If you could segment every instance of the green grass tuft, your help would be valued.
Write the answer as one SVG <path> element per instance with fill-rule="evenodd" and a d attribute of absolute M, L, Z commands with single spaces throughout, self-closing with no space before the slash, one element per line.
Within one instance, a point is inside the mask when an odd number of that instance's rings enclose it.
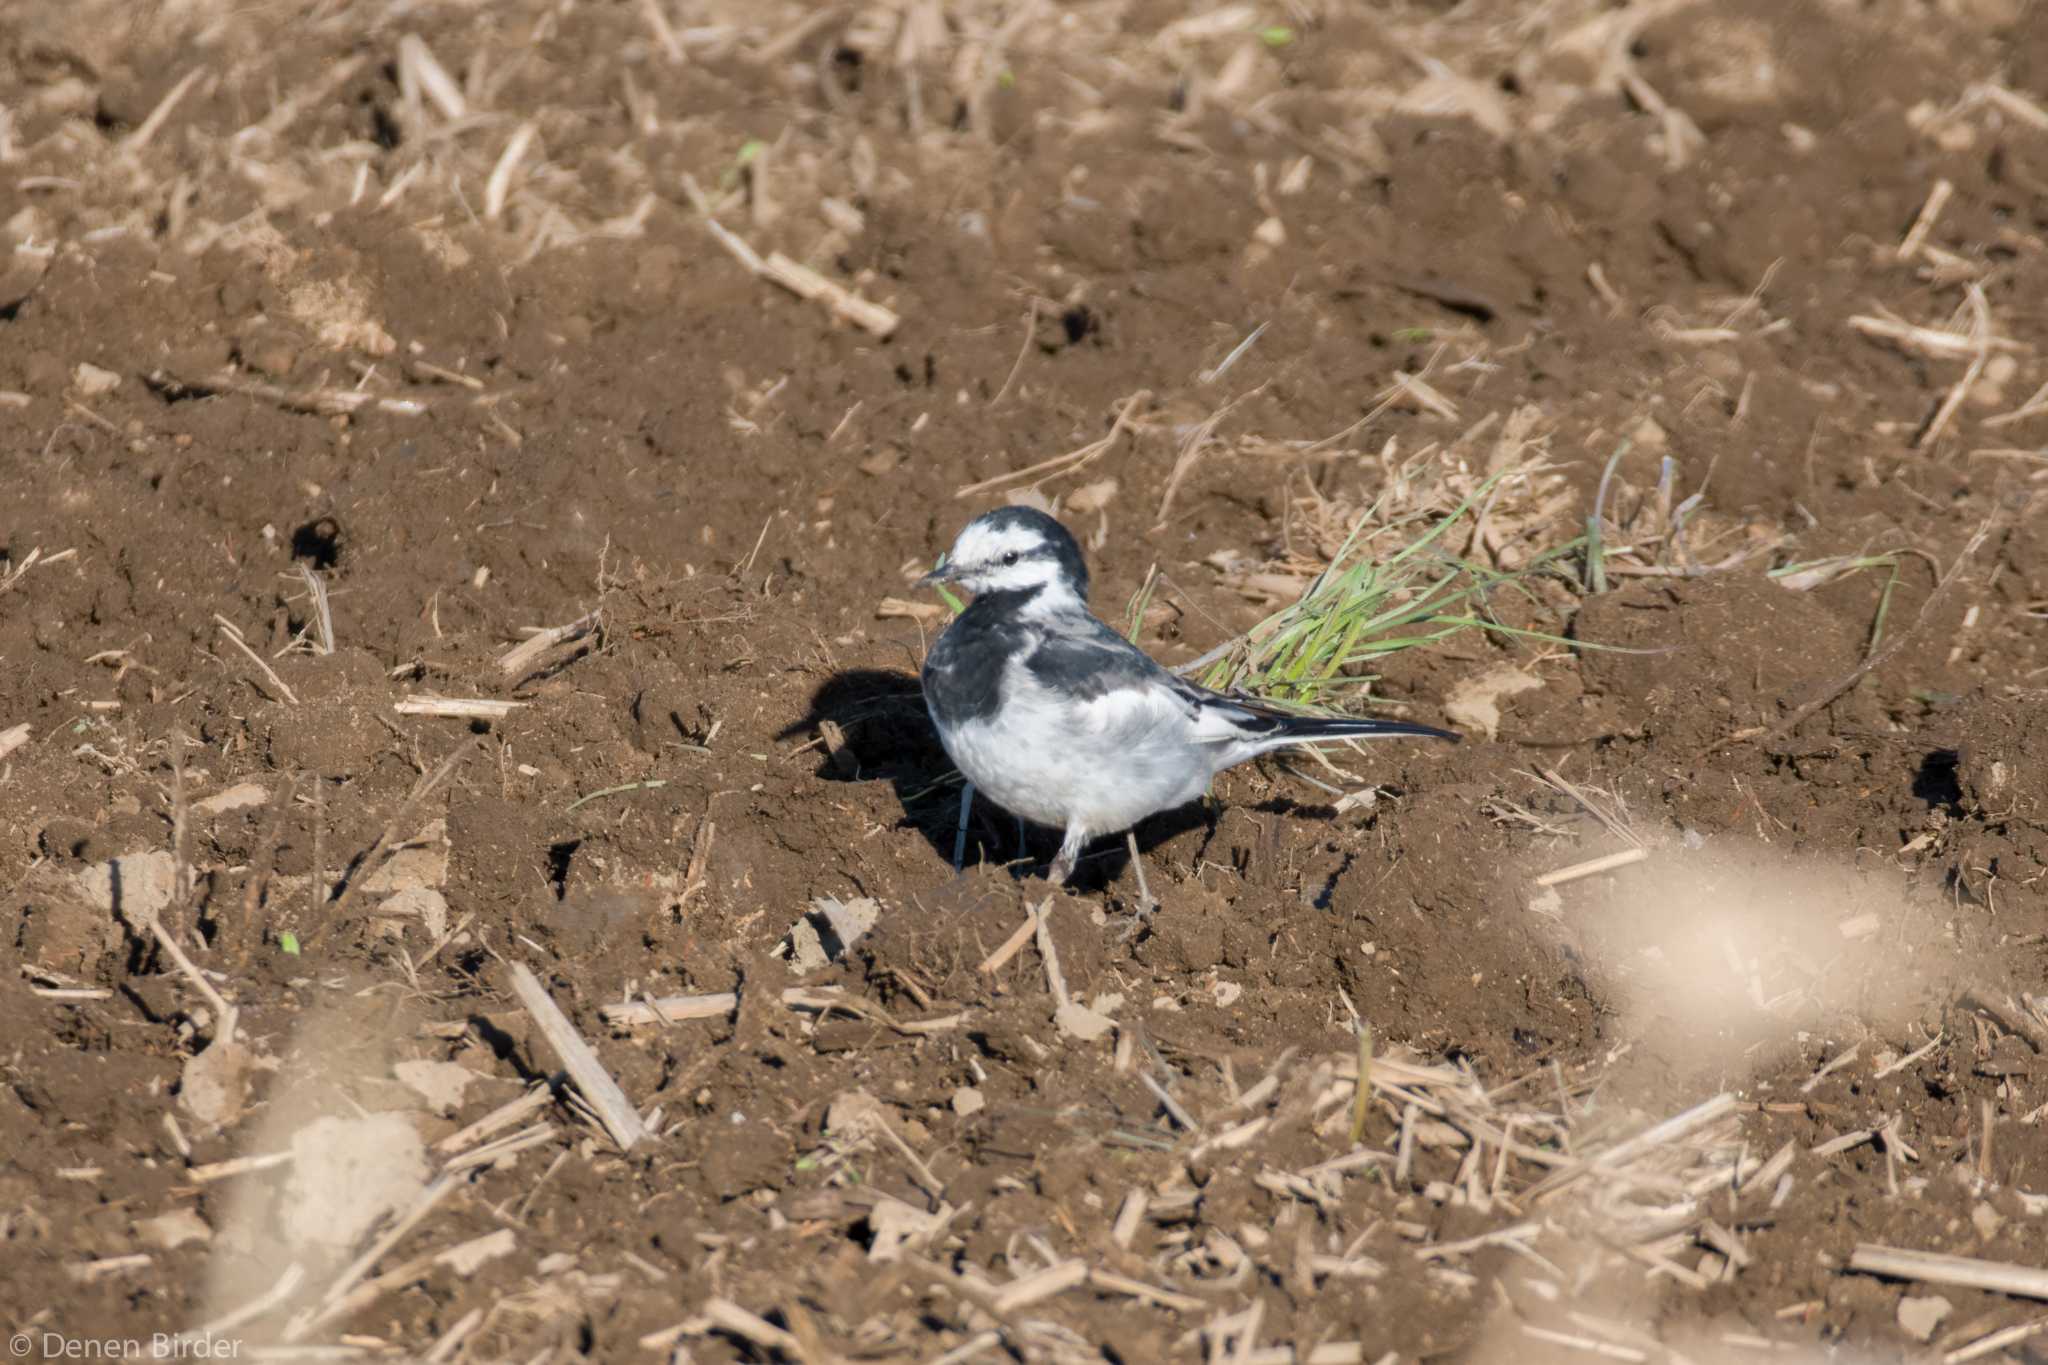
<path fill-rule="evenodd" d="M 1318 709 L 1340 705 L 1374 680 L 1357 670 L 1400 650 L 1439 643 L 1467 631 L 1576 646 L 1558 636 L 1507 626 L 1492 615 L 1488 600 L 1500 590 L 1532 593 L 1535 580 L 1547 577 L 1577 587 L 1572 561 L 1588 549 L 1585 537 L 1549 549 L 1515 571 L 1501 571 L 1451 555 L 1442 545 L 1456 527 L 1467 534 L 1508 469 L 1483 481 L 1446 513 L 1415 512 L 1389 520 L 1382 514 L 1385 498 L 1366 509 L 1326 568 L 1314 578 L 1298 600 L 1271 615 L 1253 629 L 1185 669 L 1211 688 L 1255 693 L 1271 700 Z M 1369 544 L 1406 530 L 1417 531 L 1389 556 L 1374 560 Z"/>

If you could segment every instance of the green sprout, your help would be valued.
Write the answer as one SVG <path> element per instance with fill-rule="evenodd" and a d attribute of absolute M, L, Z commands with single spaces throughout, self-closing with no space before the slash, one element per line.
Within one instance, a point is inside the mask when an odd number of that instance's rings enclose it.
<path fill-rule="evenodd" d="M 720 177 L 720 190 L 729 190 L 737 183 L 748 167 L 768 149 L 768 143 L 758 138 L 750 138 L 742 143 L 733 160 Z"/>

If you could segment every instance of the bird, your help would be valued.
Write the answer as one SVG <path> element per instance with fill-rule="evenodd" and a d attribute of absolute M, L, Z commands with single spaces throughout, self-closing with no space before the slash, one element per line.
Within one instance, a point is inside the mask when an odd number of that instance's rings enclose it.
<path fill-rule="evenodd" d="M 1032 507 L 1006 506 L 972 518 L 921 584 L 954 584 L 974 597 L 931 646 L 920 674 L 927 709 L 944 751 L 974 788 L 1023 821 L 1061 831 L 1063 840 L 1047 875 L 1056 886 L 1069 881 L 1085 845 L 1098 836 L 1125 832 L 1144 904 L 1153 904 L 1131 830 L 1143 819 L 1201 798 L 1217 773 L 1275 749 L 1330 740 L 1397 737 L 1461 738 L 1450 731 L 1402 720 L 1304 717 L 1249 698 L 1209 690 L 1172 673 L 1093 614 L 1088 605 L 1089 574 L 1078 542 L 1056 518 Z"/>

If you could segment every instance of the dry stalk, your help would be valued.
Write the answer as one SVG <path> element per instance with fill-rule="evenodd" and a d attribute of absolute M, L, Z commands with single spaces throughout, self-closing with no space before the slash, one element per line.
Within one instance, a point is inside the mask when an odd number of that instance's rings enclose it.
<path fill-rule="evenodd" d="M 444 1155 L 453 1155 L 461 1152 L 502 1129 L 516 1125 L 551 1102 L 552 1094 L 547 1085 L 535 1085 L 516 1098 L 435 1144 L 435 1151 Z"/>
<path fill-rule="evenodd" d="M 891 309 L 871 301 L 776 250 L 762 256 L 746 240 L 717 221 L 712 204 L 694 178 L 685 173 L 682 185 L 706 229 L 749 273 L 779 285 L 802 298 L 823 304 L 835 317 L 848 321 L 881 339 L 891 336 L 900 324 L 900 316 Z"/>
<path fill-rule="evenodd" d="M 1943 1365 L 1964 1365 L 2027 1340 L 2048 1330 L 2048 1316 L 2013 1325 L 1990 1333 L 1967 1345 L 1948 1352 L 1943 1358 Z"/>
<path fill-rule="evenodd" d="M 1195 466 L 1202 452 L 1211 444 L 1217 427 L 1233 410 L 1262 393 L 1266 385 L 1260 385 L 1220 406 L 1189 433 L 1183 441 L 1167 482 L 1153 529 L 1155 533 L 1165 529 L 1173 501 L 1182 483 Z"/>
<path fill-rule="evenodd" d="M 463 1181 L 456 1177 L 441 1175 L 427 1184 L 406 1211 L 331 1282 L 316 1306 L 296 1316 L 283 1332 L 283 1339 L 288 1342 L 299 1341 L 319 1327 L 344 1315 L 353 1307 L 351 1293 L 364 1279 L 372 1268 L 416 1227 Z"/>
<path fill-rule="evenodd" d="M 289 1164 L 296 1158 L 292 1151 L 252 1155 L 193 1166 L 186 1170 L 185 1175 L 194 1182 L 202 1185 L 237 1176 L 272 1169 Z"/>
<path fill-rule="evenodd" d="M 1063 477 L 1077 472 L 1113 448 L 1117 440 L 1131 425 L 1139 405 L 1151 398 L 1151 390 L 1140 390 L 1125 399 L 1108 433 L 1103 437 L 1069 452 L 1043 460 L 1025 468 L 961 487 L 955 493 L 955 498 L 968 498 L 1016 483 L 1027 482 L 1035 486 L 1057 477 Z"/>
<path fill-rule="evenodd" d="M 991 975 L 998 971 L 1012 959 L 1036 934 L 1040 921 L 1050 908 L 1052 898 L 1048 897 L 1046 901 L 1028 912 L 1025 919 L 1000 946 L 979 964 L 978 971 Z"/>
<path fill-rule="evenodd" d="M 2048 1269 L 1865 1243 L 1853 1250 L 1848 1267 L 1854 1271 L 1928 1283 L 1965 1287 L 2048 1301 Z"/>
<path fill-rule="evenodd" d="M 1971 324 L 1968 335 L 1973 347 L 1965 373 L 1950 389 L 1928 425 L 1914 440 L 1914 447 L 1930 447 L 1935 444 L 1983 373 L 1990 358 L 1992 336 L 1987 299 L 1981 283 L 1972 281 L 1966 285 L 1966 297 L 1971 317 Z"/>
<path fill-rule="evenodd" d="M 415 696 L 399 699 L 392 707 L 399 715 L 491 721 L 502 721 L 525 703 L 475 698 L 448 698 L 428 696 Z"/>
<path fill-rule="evenodd" d="M 1606 872 L 1647 860 L 1650 855 L 1646 848 L 1637 846 L 1561 868 L 1534 878 L 1534 884 L 1539 887 L 1550 887 Z"/>
<path fill-rule="evenodd" d="M 513 962 L 510 967 L 512 989 L 560 1059 L 585 1098 L 593 1105 L 603 1125 L 622 1151 L 629 1151 L 648 1134 L 638 1114 L 588 1044 L 525 965 Z"/>
<path fill-rule="evenodd" d="M 513 132 L 486 182 L 484 218 L 486 222 L 496 221 L 502 214 L 509 196 L 512 180 L 538 132 L 537 122 L 529 118 Z"/>
<path fill-rule="evenodd" d="M 171 114 L 205 72 L 204 67 L 195 67 L 184 75 L 160 100 L 140 125 L 124 139 L 120 149 L 123 154 L 131 156 L 142 150 L 162 128 Z"/>
<path fill-rule="evenodd" d="M 308 566 L 301 562 L 297 568 L 307 587 L 313 604 L 317 651 L 320 655 L 332 655 L 335 648 L 335 637 L 328 589 L 324 579 Z"/>
<path fill-rule="evenodd" d="M 225 393 L 265 400 L 289 411 L 325 416 L 340 416 L 366 411 L 402 416 L 421 416 L 429 410 L 429 405 L 418 400 L 385 397 L 361 389 L 323 388 L 293 390 L 224 373 L 204 380 L 187 380 L 159 371 L 151 376 L 151 383 L 160 388 L 195 393 Z"/>
<path fill-rule="evenodd" d="M 1920 212 L 1896 250 L 1896 258 L 1901 261 L 1908 261 L 1918 255 L 1935 222 L 1954 193 L 1954 184 L 1945 177 L 1936 180 Z"/>
<path fill-rule="evenodd" d="M 507 650 L 498 661 L 502 674 L 515 686 L 526 679 L 538 666 L 542 657 L 557 646 L 586 640 L 602 627 L 602 611 L 601 607 L 567 624 L 538 630 L 522 642 Z"/>
<path fill-rule="evenodd" d="M 30 570 L 40 565 L 44 566 L 76 558 L 76 548 L 69 548 L 52 556 L 44 557 L 39 547 L 30 550 L 24 558 L 7 573 L 0 576 L 0 594 L 4 594 L 18 586 L 25 578 Z"/>
<path fill-rule="evenodd" d="M 783 1353 L 801 1362 L 809 1362 L 812 1358 L 795 1335 L 723 1298 L 712 1298 L 705 1303 L 702 1314 L 713 1326 L 763 1349 Z"/>
<path fill-rule="evenodd" d="M 299 705 L 299 700 L 294 692 L 261 657 L 246 642 L 240 630 L 217 612 L 214 617 L 227 641 L 254 663 L 268 681 L 273 695 L 292 705 Z"/>

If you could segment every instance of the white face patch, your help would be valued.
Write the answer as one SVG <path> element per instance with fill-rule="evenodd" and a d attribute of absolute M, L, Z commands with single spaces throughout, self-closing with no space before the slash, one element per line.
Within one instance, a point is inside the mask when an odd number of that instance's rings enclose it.
<path fill-rule="evenodd" d="M 1044 538 L 1033 529 L 1019 525 L 993 527 L 978 520 L 968 524 L 961 532 L 948 556 L 949 563 L 957 563 L 965 568 L 997 564 L 1005 554 L 1013 552 L 1025 554 L 1044 545 Z"/>
<path fill-rule="evenodd" d="M 1030 527 L 1019 525 L 991 525 L 978 519 L 964 528 L 946 557 L 946 565 L 960 584 L 971 592 L 980 593 L 1034 589 L 1058 582 L 1062 573 L 1058 560 L 1046 552 L 1050 545 L 1041 533 Z"/>

